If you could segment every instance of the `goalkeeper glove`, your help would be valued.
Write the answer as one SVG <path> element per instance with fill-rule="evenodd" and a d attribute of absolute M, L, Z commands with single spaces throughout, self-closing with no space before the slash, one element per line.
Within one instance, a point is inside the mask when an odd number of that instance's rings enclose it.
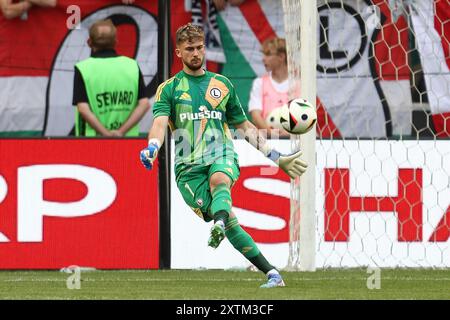
<path fill-rule="evenodd" d="M 286 155 L 282 154 L 275 150 L 271 150 L 267 157 L 273 161 L 285 172 L 289 175 L 291 179 L 296 179 L 294 178 L 301 176 L 305 172 L 307 167 L 307 163 L 300 158 L 302 151 L 298 151 L 294 153 Z"/>
<path fill-rule="evenodd" d="M 144 149 L 140 152 L 140 159 L 142 163 L 146 169 L 151 170 L 153 166 L 153 162 L 156 160 L 159 148 L 159 144 L 156 140 L 152 139 L 149 142 L 148 147 Z"/>

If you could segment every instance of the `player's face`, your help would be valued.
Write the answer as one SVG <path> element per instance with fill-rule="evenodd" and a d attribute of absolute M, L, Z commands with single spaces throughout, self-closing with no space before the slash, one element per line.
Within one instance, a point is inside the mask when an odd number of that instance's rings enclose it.
<path fill-rule="evenodd" d="M 205 53 L 204 41 L 199 39 L 191 42 L 187 41 L 183 42 L 177 46 L 176 51 L 176 55 L 181 58 L 184 65 L 188 68 L 193 71 L 197 71 L 203 66 L 203 62 Z"/>

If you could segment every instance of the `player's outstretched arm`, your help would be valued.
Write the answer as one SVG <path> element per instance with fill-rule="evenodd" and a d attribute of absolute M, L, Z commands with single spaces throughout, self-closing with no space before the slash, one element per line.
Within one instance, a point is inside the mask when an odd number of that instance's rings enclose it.
<path fill-rule="evenodd" d="M 153 163 L 157 157 L 158 151 L 164 141 L 169 117 L 167 116 L 159 116 L 153 120 L 153 124 L 149 132 L 148 139 L 148 146 L 140 152 L 140 159 L 145 168 L 149 170 L 153 168 Z"/>
<path fill-rule="evenodd" d="M 261 133 L 250 121 L 247 120 L 239 124 L 235 125 L 242 133 L 246 140 L 254 147 L 263 153 L 267 157 L 273 161 L 284 171 L 293 179 L 301 175 L 305 172 L 307 167 L 307 163 L 300 158 L 303 152 L 299 151 L 286 155 L 282 154 L 276 150 L 271 148 L 267 143 L 266 139 Z"/>

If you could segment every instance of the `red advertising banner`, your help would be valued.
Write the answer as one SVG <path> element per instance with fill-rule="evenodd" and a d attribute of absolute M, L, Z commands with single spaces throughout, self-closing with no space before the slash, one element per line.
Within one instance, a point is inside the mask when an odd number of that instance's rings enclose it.
<path fill-rule="evenodd" d="M 138 155 L 144 144 L 142 140 L 114 140 L 94 139 L 90 140 L 64 139 L 59 140 L 9 139 L 0 141 L 0 269 L 53 269 L 73 265 L 103 269 L 142 268 L 159 268 L 158 199 L 157 170 L 147 171 L 140 164 Z"/>

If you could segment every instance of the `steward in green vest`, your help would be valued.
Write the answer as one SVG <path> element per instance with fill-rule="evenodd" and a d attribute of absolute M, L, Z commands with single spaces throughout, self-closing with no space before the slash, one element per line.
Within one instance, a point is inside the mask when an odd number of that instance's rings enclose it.
<path fill-rule="evenodd" d="M 116 29 L 110 20 L 102 20 L 93 24 L 90 29 L 88 43 L 92 50 L 91 57 L 76 64 L 75 69 L 73 104 L 77 106 L 75 124 L 75 136 L 95 137 L 96 136 L 115 137 L 140 135 L 138 123 L 149 109 L 149 102 L 145 94 L 145 85 L 142 74 L 136 61 L 124 56 L 118 56 L 114 49 L 116 42 Z"/>

